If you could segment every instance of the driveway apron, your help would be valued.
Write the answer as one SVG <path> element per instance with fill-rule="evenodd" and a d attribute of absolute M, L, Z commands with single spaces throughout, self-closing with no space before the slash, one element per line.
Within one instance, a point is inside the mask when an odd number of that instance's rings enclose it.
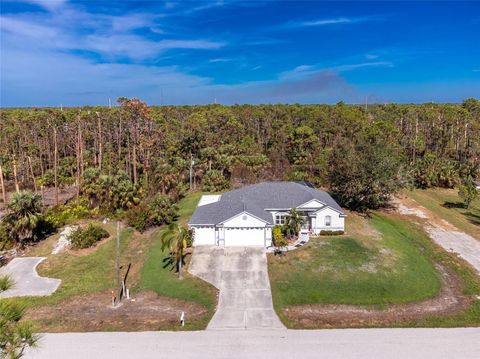
<path fill-rule="evenodd" d="M 266 252 L 264 248 L 248 247 L 228 247 L 224 248 L 218 247 L 203 246 L 196 247 L 189 268 L 189 272 L 207 281 L 215 286 L 220 290 L 217 310 L 207 328 L 208 330 L 219 329 L 284 329 L 273 308 L 270 285 L 268 276 Z"/>

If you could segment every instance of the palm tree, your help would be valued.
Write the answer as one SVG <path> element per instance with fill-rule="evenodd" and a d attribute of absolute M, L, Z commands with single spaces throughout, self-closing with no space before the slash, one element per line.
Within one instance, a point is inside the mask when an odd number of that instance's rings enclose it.
<path fill-rule="evenodd" d="M 5 358 L 9 357 L 10 358 L 18 359 L 22 357 L 26 348 L 29 347 L 35 347 L 39 339 L 39 336 L 33 332 L 30 323 L 20 322 L 24 313 L 24 309 L 16 303 L 0 299 L 0 357 Z M 13 282 L 9 277 L 3 276 L 0 279 L 0 293 L 9 289 L 15 284 Z"/>
<path fill-rule="evenodd" d="M 301 227 L 305 221 L 303 217 L 299 215 L 299 214 L 295 208 L 293 208 L 290 212 L 288 218 L 287 216 L 286 222 L 284 225 L 285 231 L 288 237 L 291 238 L 297 236 L 301 228 Z"/>
<path fill-rule="evenodd" d="M 182 279 L 182 267 L 185 263 L 185 249 L 191 245 L 192 239 L 192 231 L 185 227 L 181 227 L 176 223 L 172 223 L 168 226 L 168 230 L 162 234 L 161 238 L 162 244 L 162 250 L 169 249 L 169 257 L 164 259 L 165 267 L 170 266 L 178 271 L 179 275 L 179 279 Z"/>
<path fill-rule="evenodd" d="M 8 214 L 2 219 L 7 225 L 9 229 L 9 234 L 12 239 L 18 243 L 22 244 L 26 241 L 34 238 L 35 232 L 41 220 L 41 196 L 30 192 L 22 192 L 14 194 L 7 206 Z"/>

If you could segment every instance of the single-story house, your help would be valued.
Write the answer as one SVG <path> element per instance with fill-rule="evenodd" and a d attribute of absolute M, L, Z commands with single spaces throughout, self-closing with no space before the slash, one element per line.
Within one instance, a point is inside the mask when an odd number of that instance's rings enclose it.
<path fill-rule="evenodd" d="M 291 209 L 295 208 L 305 219 L 302 232 L 313 234 L 319 234 L 321 230 L 344 231 L 344 223 L 345 213 L 337 203 L 328 193 L 316 189 L 310 184 L 302 182 L 264 182 L 248 186 L 219 195 L 206 195 L 202 196 L 195 211 L 190 219 L 189 226 L 194 231 L 194 245 L 245 246 L 261 246 L 268 247 L 272 245 L 272 229 L 274 225 L 283 225 Z"/>

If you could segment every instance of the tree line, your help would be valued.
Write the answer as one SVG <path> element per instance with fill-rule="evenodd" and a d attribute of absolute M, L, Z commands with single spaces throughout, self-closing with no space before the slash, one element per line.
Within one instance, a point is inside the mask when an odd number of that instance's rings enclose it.
<path fill-rule="evenodd" d="M 2 200 L 8 191 L 27 189 L 39 192 L 53 187 L 57 204 L 59 188 L 69 186 L 76 189 L 76 197 L 87 196 L 92 206 L 104 203 L 112 209 L 133 207 L 156 192 L 176 199 L 191 187 L 216 191 L 264 180 L 285 180 L 308 181 L 331 190 L 348 207 L 361 210 L 383 206 L 391 193 L 402 186 L 411 185 L 424 188 L 433 186 L 452 187 L 477 175 L 480 151 L 480 100 L 468 99 L 460 104 L 435 104 L 403 105 L 397 104 L 360 106 L 341 103 L 334 105 L 264 105 L 148 106 L 139 99 L 120 98 L 116 107 L 40 108 L 0 109 L 0 182 Z"/>

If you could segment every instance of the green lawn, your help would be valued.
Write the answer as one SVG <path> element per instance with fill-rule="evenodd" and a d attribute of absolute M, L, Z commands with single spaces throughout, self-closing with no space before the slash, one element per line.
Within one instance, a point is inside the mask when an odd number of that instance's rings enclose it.
<path fill-rule="evenodd" d="M 163 268 L 163 259 L 168 253 L 161 251 L 161 236 L 165 229 L 163 228 L 152 234 L 152 244 L 149 250 L 141 275 L 138 290 L 152 290 L 162 295 L 184 300 L 193 301 L 202 305 L 208 309 L 209 314 L 201 320 L 196 322 L 187 322 L 184 329 L 188 330 L 205 328 L 214 312 L 216 303 L 216 289 L 209 284 L 195 277 L 191 276 L 186 272 L 184 274 L 184 279 L 180 281 L 177 274 L 169 269 Z M 180 202 L 179 223 L 185 225 L 196 207 L 202 193 L 193 193 Z"/>
<path fill-rule="evenodd" d="M 200 329 L 205 327 L 213 314 L 216 303 L 216 289 L 209 284 L 186 273 L 184 280 L 179 280 L 177 274 L 162 267 L 162 260 L 166 254 L 161 251 L 160 236 L 164 229 L 163 227 L 153 232 L 150 236 L 140 234 L 129 228 L 123 229 L 120 236 L 121 258 L 121 264 L 125 268 L 128 263 L 132 263 L 132 269 L 128 282 L 130 286 L 134 285 L 133 292 L 141 290 L 153 290 L 161 295 L 187 301 L 192 301 L 204 306 L 208 309 L 208 315 L 196 321 L 187 321 L 184 329 Z M 28 255 L 48 255 L 48 259 L 39 266 L 38 271 L 41 276 L 61 279 L 62 283 L 58 290 L 50 296 L 42 297 L 26 297 L 9 299 L 21 304 L 28 308 L 40 306 L 55 306 L 65 299 L 86 294 L 109 291 L 115 288 L 115 240 L 109 239 L 95 248 L 73 253 L 65 253 L 54 255 L 49 255 L 53 244 L 59 235 L 55 235 L 30 250 Z M 191 193 L 179 203 L 179 222 L 185 225 L 193 212 L 202 193 Z M 115 226 L 111 224 L 104 227 L 112 234 L 115 234 Z M 179 328 L 166 327 L 160 329 L 179 329 Z"/>
<path fill-rule="evenodd" d="M 458 191 L 454 189 L 442 189 L 436 188 L 434 189 L 405 191 L 405 194 L 412 198 L 420 204 L 434 213 L 441 218 L 452 224 L 460 230 L 480 240 L 480 198 L 473 202 L 469 209 L 464 208 L 461 198 L 458 195 Z"/>
<path fill-rule="evenodd" d="M 77 255 L 68 253 L 64 253 L 55 255 L 49 255 L 46 261 L 39 265 L 38 272 L 42 276 L 60 279 L 63 280 L 58 290 L 50 296 L 42 297 L 26 297 L 11 299 L 24 304 L 27 308 L 42 305 L 54 305 L 60 301 L 68 297 L 106 290 L 111 290 L 114 286 L 114 282 L 115 240 L 109 240 L 99 245 L 98 248 L 87 255 Z M 120 247 L 123 254 L 122 263 L 125 263 L 133 259 L 127 248 L 132 241 L 133 237 L 133 230 L 129 229 L 122 229 L 120 237 Z M 112 233 L 114 233 L 113 226 L 105 226 Z"/>
<path fill-rule="evenodd" d="M 368 220 L 378 238 L 371 240 L 357 237 L 350 230 L 350 235 L 314 238 L 303 248 L 290 252 L 283 258 L 269 256 L 269 268 L 274 304 L 279 313 L 288 305 L 317 303 L 326 304 L 381 305 L 393 303 L 402 303 L 416 301 L 435 296 L 439 292 L 440 282 L 437 273 L 431 261 L 419 252 L 416 237 L 425 235 L 408 223 L 398 219 L 393 219 L 384 215 L 377 214 Z"/>

